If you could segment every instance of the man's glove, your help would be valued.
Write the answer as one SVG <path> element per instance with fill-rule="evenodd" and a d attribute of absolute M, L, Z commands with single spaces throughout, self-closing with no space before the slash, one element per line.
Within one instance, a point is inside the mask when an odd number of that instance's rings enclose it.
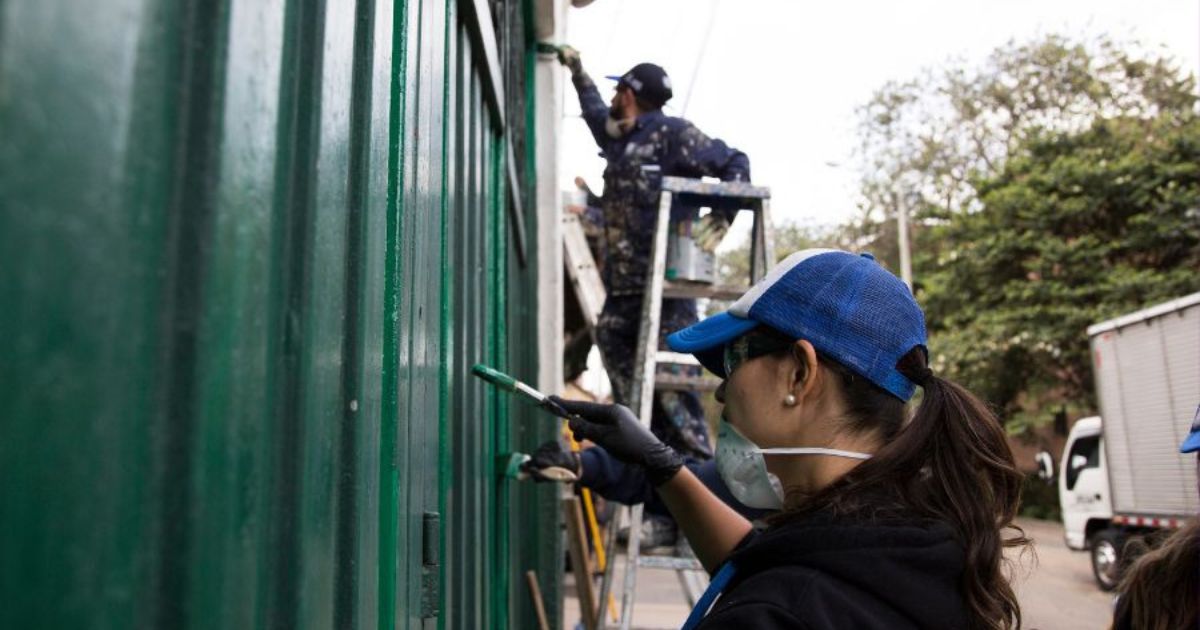
<path fill-rule="evenodd" d="M 709 212 L 694 225 L 692 234 L 695 244 L 706 252 L 710 253 L 714 252 L 729 230 L 730 224 L 729 220 L 715 212 Z"/>
<path fill-rule="evenodd" d="M 581 475 L 581 465 L 579 455 L 568 450 L 557 440 L 552 440 L 544 443 L 535 450 L 528 461 L 522 465 L 522 469 L 530 474 L 536 482 L 573 480 L 564 475 L 563 470 L 572 473 L 576 479 Z"/>
<path fill-rule="evenodd" d="M 582 69 L 580 54 L 576 49 L 568 45 L 563 45 L 558 47 L 557 56 L 560 63 L 568 68 L 574 74 L 580 72 Z"/>
<path fill-rule="evenodd" d="M 566 400 L 552 395 L 550 399 L 571 414 L 569 425 L 577 439 L 587 439 L 603 447 L 616 458 L 625 462 L 642 466 L 645 470 L 647 478 L 655 487 L 671 479 L 683 465 L 683 460 L 674 450 L 664 444 L 640 423 L 632 411 L 624 406 Z"/>

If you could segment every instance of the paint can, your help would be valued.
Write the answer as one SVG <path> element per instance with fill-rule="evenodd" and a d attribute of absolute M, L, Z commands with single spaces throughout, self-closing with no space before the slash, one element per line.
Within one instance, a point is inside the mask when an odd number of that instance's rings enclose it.
<path fill-rule="evenodd" d="M 701 249 L 693 240 L 693 232 L 700 219 L 689 219 L 672 223 L 670 227 L 667 242 L 666 279 L 673 281 L 685 281 L 711 284 L 715 282 L 715 254 Z"/>

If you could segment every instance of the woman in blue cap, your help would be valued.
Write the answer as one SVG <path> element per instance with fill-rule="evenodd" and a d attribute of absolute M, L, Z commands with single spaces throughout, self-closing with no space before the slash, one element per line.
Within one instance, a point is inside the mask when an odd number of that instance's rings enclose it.
<path fill-rule="evenodd" d="M 761 532 L 717 498 L 626 407 L 557 400 L 574 415 L 569 424 L 577 437 L 593 440 L 618 458 L 642 466 L 714 580 L 684 628 L 1010 628 L 1020 626 L 1020 607 L 1002 568 L 1004 548 L 1029 544 L 1013 523 L 1022 480 L 1000 424 L 983 403 L 963 388 L 932 373 L 927 364 L 925 317 L 906 286 L 869 257 L 832 250 L 805 250 L 785 259 L 728 310 L 673 334 L 668 341 L 674 350 L 693 353 L 707 368 L 725 379 L 716 395 L 725 405 L 716 448 L 719 473 L 734 495 L 748 506 L 781 510 Z M 906 405 L 918 386 L 924 391 L 920 405 L 910 414 Z"/>

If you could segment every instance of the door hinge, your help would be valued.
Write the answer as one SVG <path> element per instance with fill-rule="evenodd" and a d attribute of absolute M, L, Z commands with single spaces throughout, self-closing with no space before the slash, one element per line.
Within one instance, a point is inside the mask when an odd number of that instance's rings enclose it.
<path fill-rule="evenodd" d="M 421 606 L 421 617 L 426 619 L 435 618 L 439 615 L 440 589 L 440 561 L 439 557 L 440 537 L 440 515 L 436 512 L 425 512 L 423 516 L 422 531 Z"/>

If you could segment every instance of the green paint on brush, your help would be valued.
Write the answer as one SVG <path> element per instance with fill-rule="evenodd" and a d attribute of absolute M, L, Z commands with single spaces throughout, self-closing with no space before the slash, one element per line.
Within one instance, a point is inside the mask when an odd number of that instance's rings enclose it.
<path fill-rule="evenodd" d="M 490 383 L 507 391 L 516 391 L 516 384 L 518 381 L 505 373 L 482 364 L 475 364 L 472 368 L 472 372 L 477 376 Z"/>
<path fill-rule="evenodd" d="M 546 54 L 557 54 L 559 50 L 559 46 L 548 42 L 536 42 L 536 52 Z"/>

